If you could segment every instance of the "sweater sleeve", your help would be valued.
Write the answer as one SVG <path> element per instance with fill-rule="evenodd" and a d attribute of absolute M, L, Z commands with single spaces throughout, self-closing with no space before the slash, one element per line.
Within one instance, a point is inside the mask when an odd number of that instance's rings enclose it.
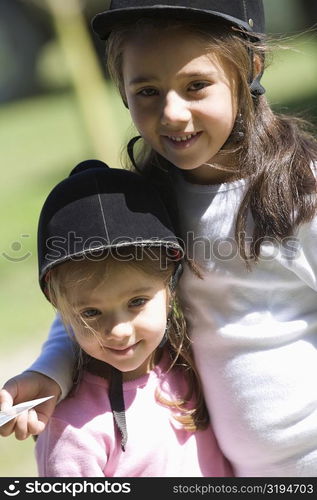
<path fill-rule="evenodd" d="M 96 439 L 85 427 L 79 427 L 70 424 L 59 418 L 52 417 L 47 425 L 44 432 L 40 434 L 37 438 L 35 449 L 35 454 L 39 477 L 104 477 L 104 471 L 106 455 L 101 439 Z"/>
<path fill-rule="evenodd" d="M 286 238 L 286 244 L 282 250 L 283 257 L 280 259 L 282 264 L 296 275 L 304 283 L 309 287 L 316 292 L 317 290 L 317 255 L 316 251 L 317 239 L 317 216 L 311 222 L 301 224 L 296 233 L 292 238 Z"/>
<path fill-rule="evenodd" d="M 68 394 L 72 386 L 72 376 L 75 357 L 74 344 L 67 333 L 59 315 L 57 314 L 53 322 L 47 339 L 43 345 L 39 356 L 26 371 L 32 371 L 39 372 L 53 379 L 61 388 L 61 400 Z"/>

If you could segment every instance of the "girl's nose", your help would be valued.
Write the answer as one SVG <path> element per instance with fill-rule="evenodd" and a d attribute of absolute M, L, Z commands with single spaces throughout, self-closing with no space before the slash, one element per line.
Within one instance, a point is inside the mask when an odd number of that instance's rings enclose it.
<path fill-rule="evenodd" d="M 120 318 L 116 317 L 106 322 L 103 329 L 104 333 L 108 338 L 119 339 L 123 339 L 132 335 L 134 330 L 132 322 L 125 318 Z"/>
<path fill-rule="evenodd" d="M 191 113 L 189 107 L 189 103 L 184 99 L 180 95 L 173 91 L 168 93 L 165 97 L 162 107 L 161 120 L 161 124 L 165 126 L 173 126 L 186 123 L 191 119 Z"/>

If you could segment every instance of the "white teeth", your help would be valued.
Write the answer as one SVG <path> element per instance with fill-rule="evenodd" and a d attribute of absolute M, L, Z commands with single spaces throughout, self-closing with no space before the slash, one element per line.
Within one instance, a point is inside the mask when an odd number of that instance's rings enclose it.
<path fill-rule="evenodd" d="M 169 136 L 169 140 L 170 139 L 177 142 L 186 141 L 197 135 L 197 133 L 194 133 L 190 134 L 182 136 Z"/>

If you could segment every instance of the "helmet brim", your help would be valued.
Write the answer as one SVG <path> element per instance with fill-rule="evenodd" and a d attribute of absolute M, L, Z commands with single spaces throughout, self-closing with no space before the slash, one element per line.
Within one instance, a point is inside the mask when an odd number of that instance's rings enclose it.
<path fill-rule="evenodd" d="M 193 21 L 206 21 L 214 19 L 219 19 L 244 30 L 252 37 L 257 38 L 257 34 L 264 33 L 264 16 L 260 15 L 258 19 L 253 19 L 243 20 L 225 13 L 217 11 L 193 8 L 194 7 L 166 5 L 156 5 L 144 7 L 129 7 L 110 10 L 97 14 L 92 20 L 91 24 L 94 31 L 101 40 L 106 40 L 115 27 L 123 23 L 132 23 L 141 18 L 151 17 L 158 14 L 167 18 L 174 16 Z"/>

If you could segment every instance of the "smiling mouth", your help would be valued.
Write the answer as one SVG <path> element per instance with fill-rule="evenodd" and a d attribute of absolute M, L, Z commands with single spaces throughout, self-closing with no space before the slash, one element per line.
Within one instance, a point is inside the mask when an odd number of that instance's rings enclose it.
<path fill-rule="evenodd" d="M 170 135 L 172 136 L 166 136 L 171 140 L 177 142 L 185 142 L 189 140 L 198 135 L 198 132 L 194 132 L 196 133 L 185 134 L 180 136 L 176 136 Z"/>
<path fill-rule="evenodd" d="M 107 346 L 106 348 L 112 352 L 113 352 L 120 355 L 130 351 L 131 350 L 132 350 L 140 343 L 138 342 L 134 344 L 124 348 L 120 348 L 118 347 L 116 348 Z"/>
<path fill-rule="evenodd" d="M 169 141 L 169 143 L 170 143 L 176 146 L 183 147 L 193 143 L 202 133 L 203 132 L 194 132 L 189 134 L 169 135 L 164 135 L 163 137 Z"/>

